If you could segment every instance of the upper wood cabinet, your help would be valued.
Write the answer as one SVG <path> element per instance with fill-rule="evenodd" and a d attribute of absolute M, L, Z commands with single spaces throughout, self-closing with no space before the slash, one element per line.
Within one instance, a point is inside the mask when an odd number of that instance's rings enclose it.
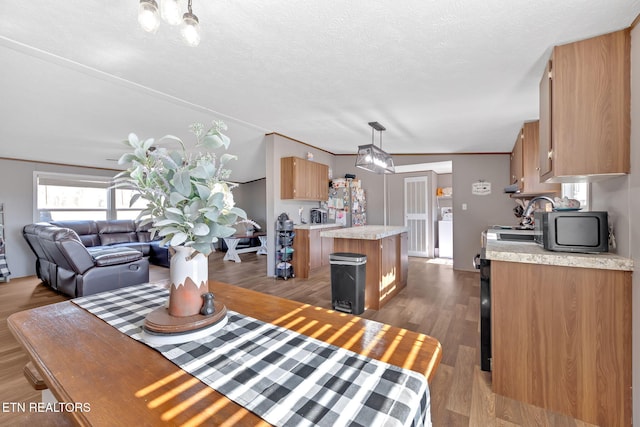
<path fill-rule="evenodd" d="M 518 184 L 519 197 L 530 195 L 547 194 L 559 194 L 561 190 L 561 185 L 553 183 L 541 183 L 539 173 L 540 169 L 538 165 L 539 155 L 539 121 L 534 121 L 525 123 L 518 134 L 511 156 L 511 180 L 510 184 Z"/>
<path fill-rule="evenodd" d="M 541 180 L 549 182 L 575 182 L 589 180 L 595 176 L 628 174 L 630 170 L 630 31 L 626 29 L 593 38 L 555 47 L 546 68 L 540 84 L 540 144 L 539 163 Z"/>
<path fill-rule="evenodd" d="M 281 199 L 315 200 L 320 201 L 324 201 L 328 200 L 328 166 L 323 164 L 296 157 L 281 158 Z"/>

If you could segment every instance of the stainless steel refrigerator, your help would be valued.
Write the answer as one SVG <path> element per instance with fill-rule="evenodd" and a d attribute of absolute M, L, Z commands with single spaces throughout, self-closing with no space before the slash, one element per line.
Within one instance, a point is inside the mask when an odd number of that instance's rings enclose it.
<path fill-rule="evenodd" d="M 333 180 L 329 193 L 329 199 L 327 203 L 328 215 L 329 222 L 335 221 L 336 224 L 348 227 L 366 225 L 366 199 L 365 192 L 361 185 L 361 181 L 357 179 L 340 178 Z"/>

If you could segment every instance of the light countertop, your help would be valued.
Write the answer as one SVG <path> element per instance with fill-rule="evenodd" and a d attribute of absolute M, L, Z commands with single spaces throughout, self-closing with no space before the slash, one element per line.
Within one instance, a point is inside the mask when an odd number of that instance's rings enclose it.
<path fill-rule="evenodd" d="M 611 253 L 589 254 L 579 253 L 557 252 L 546 250 L 534 242 L 521 242 L 488 240 L 486 244 L 485 255 L 487 259 L 498 261 L 516 262 L 562 266 L 614 270 L 633 271 L 633 260 Z"/>
<path fill-rule="evenodd" d="M 365 225 L 367 226 L 359 226 L 344 228 L 336 230 L 324 231 L 320 233 L 321 237 L 354 239 L 367 240 L 378 240 L 386 237 L 410 231 L 408 227 L 398 226 Z"/>
<path fill-rule="evenodd" d="M 338 227 L 342 227 L 341 225 L 334 223 L 326 223 L 322 224 L 316 223 L 310 223 L 306 224 L 298 224 L 294 225 L 294 229 L 309 230 L 323 229 L 327 228 Z"/>

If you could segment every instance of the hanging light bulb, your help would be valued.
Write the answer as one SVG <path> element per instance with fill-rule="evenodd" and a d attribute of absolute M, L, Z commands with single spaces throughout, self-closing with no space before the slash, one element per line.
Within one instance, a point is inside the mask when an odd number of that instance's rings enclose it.
<path fill-rule="evenodd" d="M 182 20 L 182 16 L 178 0 L 162 0 L 160 10 L 162 19 L 170 25 L 175 26 L 181 24 Z"/>
<path fill-rule="evenodd" d="M 200 38 L 199 21 L 196 15 L 192 14 L 192 2 L 193 1 L 189 0 L 188 5 L 188 12 L 183 15 L 183 20 L 181 29 L 181 33 L 184 40 L 188 45 L 196 47 L 200 42 Z"/>
<path fill-rule="evenodd" d="M 148 32 L 155 33 L 160 25 L 160 18 L 157 4 L 155 0 L 140 0 L 139 6 L 138 17 L 138 21 L 141 26 L 144 30 Z"/>

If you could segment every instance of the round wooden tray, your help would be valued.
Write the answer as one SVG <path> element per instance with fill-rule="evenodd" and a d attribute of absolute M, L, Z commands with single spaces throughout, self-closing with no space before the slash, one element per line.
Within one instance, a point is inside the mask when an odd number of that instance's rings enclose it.
<path fill-rule="evenodd" d="M 215 324 L 226 319 L 227 310 L 225 305 L 218 301 L 214 301 L 215 313 L 209 316 L 205 316 L 200 314 L 184 317 L 177 317 L 169 315 L 167 308 L 163 306 L 156 309 L 148 314 L 145 320 L 144 327 L 146 331 L 156 334 L 179 334 L 205 328 Z"/>

